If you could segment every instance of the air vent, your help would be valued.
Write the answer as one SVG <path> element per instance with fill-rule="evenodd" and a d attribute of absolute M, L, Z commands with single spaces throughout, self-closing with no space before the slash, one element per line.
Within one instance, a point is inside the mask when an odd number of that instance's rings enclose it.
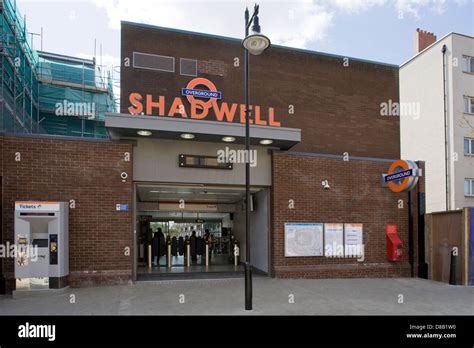
<path fill-rule="evenodd" d="M 198 64 L 198 73 L 201 74 L 206 74 L 220 76 L 226 76 L 226 65 L 223 61 L 215 60 L 210 60 L 208 61 L 199 61 Z"/>
<path fill-rule="evenodd" d="M 133 54 L 133 67 L 136 68 L 146 69 L 160 71 L 171 72 L 175 72 L 175 58 L 173 57 L 157 55 L 135 52 Z"/>
<path fill-rule="evenodd" d="M 181 58 L 180 61 L 180 73 L 181 75 L 192 76 L 197 76 L 197 61 L 198 60 Z"/>

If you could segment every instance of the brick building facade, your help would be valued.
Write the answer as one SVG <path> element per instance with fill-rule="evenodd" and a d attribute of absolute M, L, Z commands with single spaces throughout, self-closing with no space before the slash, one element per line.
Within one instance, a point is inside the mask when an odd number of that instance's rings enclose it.
<path fill-rule="evenodd" d="M 301 134 L 301 139 L 283 146 L 258 147 L 268 158 L 268 168 L 263 164 L 251 170 L 257 174 L 258 185 L 271 193 L 264 219 L 268 219 L 268 243 L 269 275 L 275 277 L 335 278 L 340 277 L 404 277 L 417 275 L 423 232 L 419 217 L 423 210 L 420 198 L 424 191 L 424 177 L 411 193 L 394 193 L 382 185 L 382 176 L 400 155 L 400 130 L 398 117 L 380 116 L 381 103 L 398 102 L 398 67 L 385 64 L 315 52 L 272 46 L 264 55 L 251 58 L 250 93 L 252 101 L 259 106 L 262 114 L 273 113 L 281 127 L 265 126 L 255 130 L 270 133 L 277 131 Z M 218 124 L 216 114 L 210 109 L 205 122 L 166 112 L 180 96 L 187 115 L 191 115 L 190 105 L 180 93 L 193 78 L 201 77 L 212 81 L 223 97 L 218 103 L 243 103 L 243 51 L 239 40 L 123 22 L 121 46 L 121 114 L 107 115 L 105 124 L 114 140 L 103 141 L 5 135 L 0 137 L 0 152 L 2 184 L 2 242 L 12 241 L 14 202 L 32 200 L 74 201 L 76 207 L 70 210 L 70 286 L 125 283 L 135 279 L 137 247 L 133 231 L 139 229 L 136 199 L 137 185 L 186 186 L 226 185 L 235 189 L 244 183 L 238 165 L 231 171 L 178 168 L 177 156 L 195 151 L 199 155 L 215 156 L 215 150 L 234 145 L 221 142 L 224 133 L 211 137 L 209 129 Z M 303 257 L 284 257 L 284 223 L 363 223 L 364 261 L 359 262 L 353 258 Z M 385 224 L 395 224 L 403 246 L 403 257 L 397 262 L 387 261 Z M 130 96 L 134 93 L 140 94 L 142 104 L 149 99 L 156 103 L 151 113 L 132 114 L 130 110 L 136 106 Z M 13 260 L 4 260 L 3 271 L 9 290 L 14 289 Z M 180 135 L 191 130 L 205 129 L 194 140 L 185 142 Z M 195 62 L 195 75 L 183 74 L 183 65 Z M 130 205 L 129 212 L 117 212 L 114 206 L 119 203 Z M 136 130 L 146 130 L 152 138 L 142 139 Z M 224 132 L 232 128 L 219 121 L 219 128 Z M 324 190 L 321 185 L 322 180 L 327 180 L 331 188 Z M 166 204 L 177 202 L 180 196 L 166 199 Z M 128 180 L 122 181 L 121 172 L 128 172 Z M 155 106 L 164 97 L 163 110 Z M 15 153 L 21 153 L 21 161 L 15 161 Z M 125 161 L 125 152 L 132 155 L 129 162 Z M 294 208 L 288 208 L 289 199 L 294 201 Z M 231 121 L 238 123 L 241 118 L 237 116 Z M 113 118 L 120 126 L 110 125 Z M 170 125 L 178 127 L 171 132 Z"/>
<path fill-rule="evenodd" d="M 409 192 L 393 193 L 388 188 L 373 184 L 381 181 L 381 174 L 387 170 L 391 161 L 382 159 L 354 158 L 346 160 L 341 156 L 328 157 L 310 153 L 280 152 L 273 155 L 272 221 L 273 275 L 277 277 L 300 277 L 317 278 L 340 277 L 408 277 L 412 274 L 409 259 Z M 363 224 L 364 261 L 360 262 L 353 258 L 301 257 L 284 257 L 284 223 L 291 222 L 314 222 L 343 223 L 357 222 Z M 398 234 L 403 244 L 403 256 L 399 262 L 387 262 L 385 224 L 396 224 Z M 413 268 L 416 275 L 418 267 L 418 219 L 413 220 Z M 415 217 L 418 213 L 418 193 L 424 191 L 422 182 L 413 195 L 412 207 Z M 325 191 L 321 186 L 321 180 L 328 180 L 331 188 Z M 289 208 L 289 200 L 294 200 L 294 208 Z M 422 168 L 424 163 L 418 163 Z"/>

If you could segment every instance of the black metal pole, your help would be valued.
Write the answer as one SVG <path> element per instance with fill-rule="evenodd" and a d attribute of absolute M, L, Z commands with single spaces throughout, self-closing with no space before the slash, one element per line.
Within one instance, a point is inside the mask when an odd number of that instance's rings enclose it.
<path fill-rule="evenodd" d="M 445 56 L 447 48 L 444 44 L 442 48 L 443 60 L 443 94 L 444 116 L 444 122 L 445 158 L 445 182 L 446 190 L 445 194 L 446 196 L 446 211 L 450 211 L 450 196 L 449 183 L 450 179 L 449 174 L 449 161 L 448 146 L 449 148 L 448 140 L 447 117 L 447 106 L 446 101 L 447 97 L 446 92 L 446 61 Z"/>
<path fill-rule="evenodd" d="M 244 269 L 245 271 L 245 310 L 252 310 L 252 275 L 250 261 L 250 239 L 249 235 L 250 219 L 250 211 L 249 207 L 250 195 L 250 140 L 249 93 L 249 53 L 247 49 L 245 49 L 245 74 L 244 78 L 246 119 L 245 126 L 245 140 L 246 156 L 245 189 L 245 225 L 246 247 L 246 257 Z M 249 36 L 249 13 L 247 8 L 245 12 L 245 37 Z"/>

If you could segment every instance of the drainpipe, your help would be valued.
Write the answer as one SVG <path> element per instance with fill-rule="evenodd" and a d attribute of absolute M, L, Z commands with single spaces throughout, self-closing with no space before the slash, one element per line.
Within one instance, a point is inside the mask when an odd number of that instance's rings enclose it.
<path fill-rule="evenodd" d="M 446 56 L 447 46 L 443 45 L 442 49 L 443 59 L 443 93 L 444 115 L 445 141 L 445 169 L 446 191 L 446 211 L 450 210 L 449 175 L 449 169 L 448 141 L 448 136 L 447 121 L 448 123 L 447 114 L 447 105 L 446 98 L 447 100 L 446 91 Z"/>
<path fill-rule="evenodd" d="M 408 225 L 408 240 L 409 248 L 408 252 L 410 268 L 410 273 L 412 278 L 415 277 L 414 258 L 414 212 L 412 206 L 414 203 L 413 194 L 413 190 L 408 191 L 408 212 L 409 216 Z"/>

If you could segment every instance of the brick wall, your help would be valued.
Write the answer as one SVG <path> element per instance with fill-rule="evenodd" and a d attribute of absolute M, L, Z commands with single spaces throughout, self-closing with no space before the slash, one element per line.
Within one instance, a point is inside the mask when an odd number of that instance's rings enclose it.
<path fill-rule="evenodd" d="M 408 193 L 395 193 L 381 186 L 381 174 L 388 170 L 390 162 L 352 159 L 346 162 L 338 158 L 326 158 L 285 152 L 273 154 L 272 223 L 272 275 L 278 277 L 295 277 L 316 278 L 339 277 L 401 277 L 410 276 L 410 267 L 408 260 Z M 304 257 L 284 257 L 284 224 L 290 222 L 345 223 L 363 223 L 363 242 L 365 246 L 365 261 L 360 263 L 354 259 L 346 258 Z M 385 224 L 396 224 L 399 237 L 403 243 L 403 259 L 399 262 L 389 262 L 386 258 L 386 237 Z M 414 229 L 415 273 L 417 268 L 417 220 L 414 220 Z M 330 189 L 323 190 L 321 180 L 329 180 Z M 289 199 L 295 200 L 295 209 L 289 209 Z M 403 200 L 404 208 L 398 209 L 398 200 Z M 418 213 L 416 209 L 417 200 L 413 200 L 415 218 Z"/>
<path fill-rule="evenodd" d="M 14 228 L 14 202 L 20 200 L 57 201 L 75 201 L 75 209 L 70 209 L 69 218 L 70 260 L 70 273 L 69 282 L 72 287 L 129 282 L 132 276 L 132 256 L 126 256 L 124 250 L 129 246 L 132 254 L 132 162 L 124 162 L 124 152 L 132 153 L 132 145 L 114 143 L 106 141 L 62 140 L 45 137 L 14 137 L 6 136 L 0 138 L 2 146 L 0 156 L 3 160 L 2 172 L 3 180 L 3 240 L 13 242 Z M 4 273 L 7 280 L 7 290 L 12 290 L 14 286 L 13 260 L 7 259 L 4 265 Z M 118 203 L 129 204 L 129 212 L 116 212 L 114 206 Z M 122 182 L 119 174 L 123 171 L 127 172 L 130 178 L 126 183 Z M 21 161 L 15 162 L 15 152 L 21 153 Z"/>
<path fill-rule="evenodd" d="M 226 64 L 222 61 L 210 60 L 208 61 L 198 61 L 198 74 L 204 74 L 221 76 L 225 76 L 226 74 Z"/>

